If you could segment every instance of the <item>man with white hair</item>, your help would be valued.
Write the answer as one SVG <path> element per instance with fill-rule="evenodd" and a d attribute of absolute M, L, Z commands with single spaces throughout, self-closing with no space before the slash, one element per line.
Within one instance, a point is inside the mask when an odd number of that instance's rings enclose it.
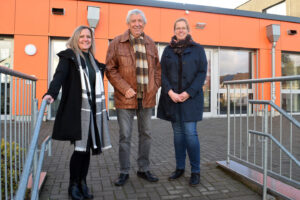
<path fill-rule="evenodd" d="M 135 115 L 137 116 L 138 130 L 139 135 L 138 156 L 137 162 L 138 166 L 137 176 L 142 178 L 150 182 L 157 182 L 158 178 L 150 172 L 149 166 L 150 162 L 149 158 L 151 142 L 151 117 L 153 109 L 156 104 L 156 94 L 161 82 L 161 71 L 157 49 L 152 39 L 143 32 L 147 21 L 144 14 L 141 10 L 136 9 L 128 11 L 127 20 L 128 29 L 122 34 L 113 39 L 109 46 L 106 59 L 106 74 L 108 79 L 114 88 L 114 97 L 119 127 L 119 152 L 120 174 L 115 183 L 116 186 L 121 186 L 125 184 L 129 177 L 130 163 L 130 155 L 131 139 L 133 120 Z"/>

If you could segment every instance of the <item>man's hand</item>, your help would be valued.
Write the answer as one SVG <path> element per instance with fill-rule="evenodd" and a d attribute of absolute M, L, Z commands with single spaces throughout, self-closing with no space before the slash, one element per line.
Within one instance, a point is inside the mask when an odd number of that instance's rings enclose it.
<path fill-rule="evenodd" d="M 180 94 L 179 95 L 181 102 L 183 102 L 187 100 L 190 96 L 187 92 L 183 91 L 185 92 L 183 92 Z"/>
<path fill-rule="evenodd" d="M 136 94 L 136 92 L 131 88 L 127 90 L 125 94 L 126 99 L 127 98 L 131 98 L 135 96 Z"/>
<path fill-rule="evenodd" d="M 169 90 L 168 94 L 172 100 L 172 101 L 176 103 L 181 102 L 180 96 L 172 90 Z"/>
<path fill-rule="evenodd" d="M 53 102 L 54 100 L 51 95 L 45 95 L 43 99 L 44 100 L 46 100 L 48 104 L 54 103 Z"/>

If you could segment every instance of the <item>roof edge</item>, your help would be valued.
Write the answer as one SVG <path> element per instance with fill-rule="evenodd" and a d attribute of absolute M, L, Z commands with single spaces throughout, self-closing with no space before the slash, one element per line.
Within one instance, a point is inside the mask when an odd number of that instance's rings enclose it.
<path fill-rule="evenodd" d="M 149 0 L 82 0 L 85 1 L 91 1 L 95 2 L 112 3 L 117 4 L 134 5 L 152 7 L 164 8 L 173 9 L 183 10 L 196 11 L 210 13 L 219 14 L 230 15 L 248 17 L 261 19 L 265 19 L 281 21 L 289 22 L 300 23 L 300 17 L 284 16 L 280 15 L 268 14 L 258 12 L 241 10 L 232 9 L 215 7 L 199 5 L 180 3 L 163 1 Z"/>

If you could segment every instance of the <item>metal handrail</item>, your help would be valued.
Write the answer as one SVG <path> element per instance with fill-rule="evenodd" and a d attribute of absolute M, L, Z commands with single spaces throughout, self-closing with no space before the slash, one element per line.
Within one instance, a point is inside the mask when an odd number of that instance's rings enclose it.
<path fill-rule="evenodd" d="M 0 73 L 3 73 L 8 75 L 12 75 L 12 76 L 21 78 L 30 80 L 35 81 L 39 80 L 36 77 L 25 74 L 24 73 L 13 70 L 7 67 L 3 66 L 0 65 Z"/>
<path fill-rule="evenodd" d="M 274 103 L 274 102 L 266 100 L 249 100 L 249 103 L 256 104 L 267 104 L 274 108 L 276 110 L 280 113 L 287 119 L 291 122 L 297 127 L 300 128 L 300 122 L 298 121 L 293 117 L 281 108 Z"/>
<path fill-rule="evenodd" d="M 251 130 L 249 130 L 249 134 L 250 133 L 258 135 L 267 137 L 271 139 L 284 153 L 294 161 L 296 165 L 300 167 L 300 161 L 297 160 L 284 146 L 280 144 L 276 138 L 269 133 L 265 133 L 257 131 Z"/>
<path fill-rule="evenodd" d="M 36 124 L 32 138 L 29 150 L 27 156 L 26 162 L 25 163 L 24 168 L 16 194 L 15 199 L 18 200 L 23 200 L 24 198 L 30 173 L 33 162 L 34 155 L 37 145 L 39 133 L 43 117 L 47 102 L 46 100 L 43 100 L 41 106 L 38 116 Z"/>
<path fill-rule="evenodd" d="M 38 189 L 39 185 L 40 175 L 42 169 L 42 165 L 44 158 L 44 154 L 46 149 L 46 145 L 49 143 L 51 143 L 51 137 L 49 136 L 47 136 L 45 140 L 43 142 L 41 146 L 39 158 L 38 165 L 34 182 L 31 193 L 31 200 L 39 199 L 38 198 L 38 194 L 39 190 Z M 51 144 L 49 146 L 48 153 L 49 157 L 51 154 Z"/>
<path fill-rule="evenodd" d="M 300 80 L 300 75 L 297 75 L 293 76 L 286 76 L 270 78 L 256 79 L 246 79 L 240 80 L 228 81 L 224 81 L 223 83 L 224 85 L 237 84 L 244 84 L 255 83 L 272 82 L 289 81 L 293 81 Z"/>
<path fill-rule="evenodd" d="M 233 157 L 237 159 L 241 162 L 245 162 L 251 165 L 252 161 L 255 168 L 259 162 L 259 156 L 261 156 L 261 169 L 263 169 L 263 199 L 265 200 L 267 195 L 267 174 L 270 173 L 275 176 L 280 177 L 281 181 L 282 179 L 299 188 L 299 180 L 292 178 L 292 165 L 295 163 L 298 169 L 300 164 L 293 152 L 292 146 L 293 142 L 292 139 L 293 133 L 292 125 L 300 129 L 300 122 L 292 116 L 293 105 L 292 90 L 292 81 L 300 81 L 300 75 L 295 76 L 288 76 L 269 78 L 226 81 L 222 84 L 227 86 L 227 120 L 228 124 L 227 129 L 227 163 L 231 162 L 229 157 Z M 231 125 L 230 121 L 231 113 L 231 95 L 233 94 L 235 98 L 240 98 L 240 103 L 243 96 L 247 104 L 247 117 L 246 121 L 247 135 L 243 137 L 241 133 L 243 132 L 241 108 L 242 104 L 240 104 L 239 123 L 240 121 L 240 135 L 236 137 L 236 113 L 235 109 L 237 100 L 233 99 L 234 114 L 233 115 L 233 154 L 231 154 Z M 285 104 L 289 104 L 290 113 L 284 110 L 279 106 L 275 104 L 276 97 L 274 94 L 275 82 L 280 82 L 280 88 L 282 91 L 282 83 L 287 81 L 290 81 L 290 100 Z M 285 118 L 290 124 L 290 132 L 288 140 L 290 144 L 289 148 L 284 146 L 282 132 L 282 119 Z M 273 169 L 273 156 L 272 151 L 268 152 L 268 141 L 270 137 L 270 148 L 273 149 L 272 145 L 276 146 L 279 150 L 279 172 L 275 172 Z M 273 122 L 274 112 L 278 112 L 280 115 L 280 121 L 279 138 L 273 137 Z M 289 160 L 289 167 L 285 169 L 289 171 L 289 175 L 282 175 L 282 152 L 287 155 L 287 159 Z M 265 84 L 271 84 L 271 100 L 266 100 L 264 93 Z M 251 145 L 251 139 L 250 135 L 254 135 L 253 142 L 253 157 L 249 158 L 249 148 Z M 255 98 L 253 95 L 254 100 L 249 100 L 249 84 L 255 91 Z M 249 120 L 250 114 L 254 109 L 253 118 L 253 130 L 249 130 Z M 257 113 L 259 109 L 264 115 L 261 119 L 261 128 L 257 121 Z M 256 146 L 257 134 L 263 139 L 258 138 L 258 141 L 262 142 L 261 154 Z M 245 91 L 246 95 L 242 96 L 241 93 L 241 85 L 248 85 Z M 240 85 L 240 95 L 236 96 L 236 85 Z M 236 143 L 240 144 L 239 151 L 240 152 L 236 153 Z M 268 156 L 270 153 L 270 170 L 268 167 Z M 243 140 L 247 143 L 246 147 L 242 148 Z M 280 100 L 282 104 L 282 97 L 280 93 Z M 268 118 L 272 119 L 269 124 Z M 269 114 L 269 105 L 271 109 Z M 240 157 L 236 157 L 237 153 Z M 258 130 L 259 127 L 263 130 Z M 253 107 L 249 106 L 251 103 Z"/>

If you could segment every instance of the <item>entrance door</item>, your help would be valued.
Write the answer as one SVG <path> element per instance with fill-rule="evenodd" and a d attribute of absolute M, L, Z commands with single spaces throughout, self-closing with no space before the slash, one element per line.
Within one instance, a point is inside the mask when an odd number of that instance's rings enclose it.
<path fill-rule="evenodd" d="M 53 39 L 49 42 L 51 43 L 50 48 L 50 58 L 49 65 L 50 65 L 48 73 L 48 87 L 52 80 L 59 61 L 59 57 L 56 54 L 65 49 L 66 49 L 66 44 L 67 40 L 65 39 Z M 61 95 L 61 90 L 56 100 L 50 105 L 50 109 L 48 109 L 48 114 L 47 118 L 49 119 L 53 119 L 55 118 L 59 103 L 60 103 Z"/>
<path fill-rule="evenodd" d="M 203 87 L 204 99 L 204 105 L 203 109 L 204 113 L 203 112 L 204 117 L 209 117 L 213 115 L 214 112 L 215 114 L 216 101 L 213 101 L 217 98 L 214 98 L 214 80 L 214 68 L 212 67 L 214 63 L 213 61 L 214 51 L 213 49 L 205 48 L 205 51 L 207 59 L 207 74 L 205 82 Z"/>

